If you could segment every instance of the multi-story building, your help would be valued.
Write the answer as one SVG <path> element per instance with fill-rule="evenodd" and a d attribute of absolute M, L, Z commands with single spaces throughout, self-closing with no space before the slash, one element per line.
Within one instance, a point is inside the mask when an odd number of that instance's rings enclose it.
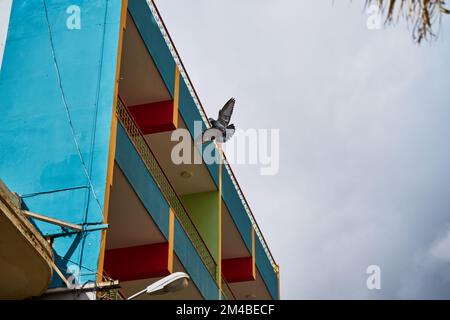
<path fill-rule="evenodd" d="M 1 230 L 10 230 L 0 233 L 0 296 L 4 298 L 93 298 L 112 297 L 112 289 L 120 287 L 116 296 L 127 297 L 172 272 L 181 271 L 189 274 L 190 282 L 185 290 L 160 296 L 144 296 L 140 298 L 199 299 L 279 299 L 279 270 L 227 160 L 219 146 L 210 141 L 217 161 L 175 164 L 170 157 L 177 142 L 170 138 L 174 130 L 184 128 L 190 135 L 191 153 L 202 160 L 202 148 L 195 144 L 195 125 L 205 129 L 210 124 L 154 3 L 149 0 L 2 0 L 1 26 L 6 42 L 1 60 L 0 89 L 0 177 L 7 187 L 0 188 Z"/>

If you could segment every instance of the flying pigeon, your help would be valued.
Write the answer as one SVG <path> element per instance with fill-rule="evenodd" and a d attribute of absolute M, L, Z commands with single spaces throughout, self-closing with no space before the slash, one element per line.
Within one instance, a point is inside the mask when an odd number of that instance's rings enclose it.
<path fill-rule="evenodd" d="M 235 132 L 235 128 L 234 124 L 229 124 L 234 107 L 235 103 L 235 99 L 231 98 L 222 108 L 219 112 L 218 119 L 216 120 L 209 118 L 212 128 L 206 129 L 203 133 L 203 143 L 215 140 L 220 143 L 227 142 Z"/>

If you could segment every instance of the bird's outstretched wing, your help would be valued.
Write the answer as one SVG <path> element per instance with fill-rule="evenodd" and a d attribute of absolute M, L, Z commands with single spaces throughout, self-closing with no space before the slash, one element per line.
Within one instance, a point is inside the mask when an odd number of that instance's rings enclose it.
<path fill-rule="evenodd" d="M 232 115 L 235 103 L 235 99 L 233 98 L 232 98 L 228 100 L 228 101 L 222 108 L 219 112 L 218 120 L 217 121 L 221 123 L 224 127 L 227 127 L 231 119 L 231 115 Z"/>

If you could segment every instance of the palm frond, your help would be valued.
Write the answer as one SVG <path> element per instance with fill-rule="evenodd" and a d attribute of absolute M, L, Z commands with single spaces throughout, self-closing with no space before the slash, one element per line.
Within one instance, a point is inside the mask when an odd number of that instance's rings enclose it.
<path fill-rule="evenodd" d="M 405 18 L 408 24 L 412 26 L 412 34 L 414 41 L 420 44 L 423 40 L 427 41 L 431 40 L 437 36 L 441 21 L 442 15 L 446 14 L 450 14 L 450 10 L 446 8 L 445 0 L 366 0 L 366 7 L 374 4 L 378 5 L 381 11 L 385 16 L 385 24 L 391 24 L 397 22 L 401 17 Z"/>

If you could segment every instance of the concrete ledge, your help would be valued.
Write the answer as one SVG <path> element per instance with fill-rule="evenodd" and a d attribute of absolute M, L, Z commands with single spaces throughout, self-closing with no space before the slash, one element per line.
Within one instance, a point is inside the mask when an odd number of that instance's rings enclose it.
<path fill-rule="evenodd" d="M 50 284 L 53 273 L 52 267 L 53 255 L 53 251 L 50 245 L 21 211 L 21 201 L 19 197 L 11 192 L 0 179 L 0 293 L 0 299 L 23 299 L 41 295 L 47 289 Z"/>

